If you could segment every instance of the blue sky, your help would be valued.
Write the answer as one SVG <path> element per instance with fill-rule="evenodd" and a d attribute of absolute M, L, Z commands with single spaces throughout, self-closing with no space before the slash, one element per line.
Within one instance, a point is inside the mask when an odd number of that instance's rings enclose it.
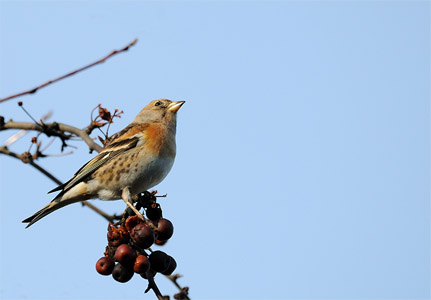
<path fill-rule="evenodd" d="M 33 116 L 38 117 L 52 109 L 54 120 L 82 127 L 88 126 L 91 109 L 100 103 L 110 109 L 121 108 L 125 113 L 111 128 L 111 134 L 124 128 L 150 100 L 161 98 L 188 101 L 179 112 L 177 136 L 177 160 L 170 174 L 156 189 L 169 196 L 161 201 L 165 216 L 175 224 L 175 235 L 163 249 L 177 260 L 182 284 L 190 286 L 191 298 L 197 299 L 429 299 L 430 292 L 430 3 L 426 1 L 127 1 L 41 1 L 0 1 L 0 97 L 27 89 L 98 59 L 138 38 L 138 45 L 103 64 L 20 99 Z M 21 222 L 52 199 L 46 193 L 56 185 L 29 167 L 9 157 L 0 156 L 1 276 L 0 299 L 154 299 L 152 294 L 144 295 L 145 282 L 137 276 L 124 285 L 96 273 L 94 266 L 106 246 L 106 221 L 78 204 L 63 208 L 26 230 Z M 84 163 L 93 157 L 83 142 L 75 142 L 74 155 L 43 159 L 39 163 L 62 180 L 67 180 Z M 0 105 L 0 115 L 22 121 L 29 120 L 13 100 Z M 101 208 L 110 213 L 123 211 L 125 203 L 93 201 Z M 175 288 L 159 275 L 156 279 L 163 293 L 173 295 Z M 31 133 L 10 148 L 19 153 L 27 151 Z M 59 144 L 53 144 L 46 153 L 59 154 Z M 1 132 L 1 145 L 13 132 Z"/>

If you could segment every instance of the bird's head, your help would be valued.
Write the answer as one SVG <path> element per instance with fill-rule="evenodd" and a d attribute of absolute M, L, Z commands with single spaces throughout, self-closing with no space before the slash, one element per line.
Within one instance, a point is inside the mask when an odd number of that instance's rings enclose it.
<path fill-rule="evenodd" d="M 176 121 L 176 113 L 186 101 L 173 101 L 166 99 L 159 99 L 151 102 L 141 110 L 141 111 L 136 117 L 133 122 L 134 123 L 160 122 L 169 122 Z"/>

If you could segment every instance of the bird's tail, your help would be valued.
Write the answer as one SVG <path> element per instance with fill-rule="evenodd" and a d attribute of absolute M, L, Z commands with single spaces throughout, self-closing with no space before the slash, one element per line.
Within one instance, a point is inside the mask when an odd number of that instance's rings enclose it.
<path fill-rule="evenodd" d="M 58 209 L 70 204 L 82 201 L 83 199 L 72 198 L 64 199 L 63 198 L 64 193 L 62 192 L 54 198 L 50 203 L 35 213 L 31 216 L 22 221 L 24 223 L 30 223 L 25 227 L 27 228 L 29 227 L 39 220 Z"/>

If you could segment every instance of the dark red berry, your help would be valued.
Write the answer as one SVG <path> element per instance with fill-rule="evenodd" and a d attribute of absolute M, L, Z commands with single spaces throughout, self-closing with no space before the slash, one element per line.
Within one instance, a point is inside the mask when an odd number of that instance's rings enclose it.
<path fill-rule="evenodd" d="M 115 264 L 114 260 L 108 257 L 103 257 L 99 259 L 96 264 L 96 269 L 99 274 L 104 275 L 110 275 L 112 272 L 114 268 Z"/>
<path fill-rule="evenodd" d="M 150 270 L 146 272 L 142 273 L 140 273 L 140 276 L 145 279 L 148 279 L 147 275 L 148 273 L 149 272 L 152 277 L 155 277 L 157 273 L 157 272 L 153 270 L 150 267 Z"/>
<path fill-rule="evenodd" d="M 133 228 L 131 232 L 131 236 L 137 246 L 145 249 L 149 247 L 154 243 L 155 239 L 155 237 L 154 232 L 150 226 L 144 223 L 140 223 Z"/>
<path fill-rule="evenodd" d="M 177 264 L 175 260 L 172 256 L 168 256 L 170 257 L 170 262 L 168 268 L 163 272 L 161 273 L 164 275 L 171 275 L 175 270 L 177 266 Z"/>
<path fill-rule="evenodd" d="M 163 241 L 165 241 L 171 238 L 173 234 L 174 230 L 174 228 L 172 222 L 167 219 L 162 218 L 162 219 L 159 220 L 157 224 L 157 239 Z"/>
<path fill-rule="evenodd" d="M 137 216 L 131 216 L 127 218 L 125 224 L 125 228 L 130 232 L 132 231 L 133 227 L 134 227 L 138 224 L 144 222 Z"/>
<path fill-rule="evenodd" d="M 147 218 L 153 221 L 156 221 L 162 218 L 162 211 L 159 204 L 155 203 L 152 203 L 146 210 L 146 214 Z"/>
<path fill-rule="evenodd" d="M 128 281 L 132 278 L 134 274 L 133 270 L 129 269 L 125 267 L 120 263 L 119 263 L 117 264 L 116 264 L 112 272 L 112 276 L 116 281 L 124 283 Z"/>
<path fill-rule="evenodd" d="M 167 240 L 162 241 L 157 239 L 155 241 L 156 246 L 157 245 L 162 246 L 166 244 L 167 242 Z"/>
<path fill-rule="evenodd" d="M 147 272 L 150 266 L 148 258 L 144 255 L 138 255 L 135 261 L 134 268 L 133 268 L 135 273 L 139 273 L 139 274 Z"/>
<path fill-rule="evenodd" d="M 170 263 L 171 257 L 162 251 L 155 251 L 150 254 L 149 259 L 151 267 L 154 271 L 161 273 L 165 272 L 168 268 Z"/>
<path fill-rule="evenodd" d="M 128 242 L 129 238 L 129 234 L 126 229 L 127 228 L 120 226 L 122 227 L 117 228 L 111 225 L 110 225 L 108 229 L 107 237 L 108 241 L 108 245 L 116 247 L 120 245 Z"/>
<path fill-rule="evenodd" d="M 115 253 L 115 260 L 121 263 L 123 266 L 128 267 L 133 267 L 134 264 L 136 259 L 136 251 L 131 248 L 128 244 L 121 244 L 117 249 Z"/>

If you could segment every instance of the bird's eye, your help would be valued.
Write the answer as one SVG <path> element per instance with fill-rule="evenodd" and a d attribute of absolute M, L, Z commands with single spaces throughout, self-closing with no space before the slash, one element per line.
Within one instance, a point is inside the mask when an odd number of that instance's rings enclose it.
<path fill-rule="evenodd" d="M 162 102 L 161 101 L 157 101 L 155 104 L 155 106 L 158 106 L 162 104 Z"/>

